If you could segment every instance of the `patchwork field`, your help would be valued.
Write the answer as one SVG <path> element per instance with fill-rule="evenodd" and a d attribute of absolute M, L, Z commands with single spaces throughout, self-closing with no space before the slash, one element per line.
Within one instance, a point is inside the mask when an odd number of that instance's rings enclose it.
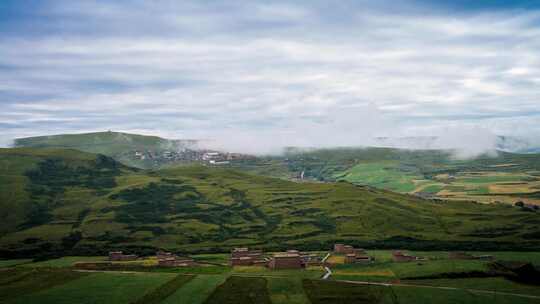
<path fill-rule="evenodd" d="M 473 260 L 448 260 L 448 252 L 438 251 L 408 252 L 427 260 L 411 262 L 393 262 L 389 250 L 368 250 L 367 254 L 376 259 L 370 264 L 344 264 L 331 266 L 333 274 L 328 280 L 321 280 L 324 271 L 319 267 L 297 270 L 283 270 L 273 271 L 263 267 L 235 267 L 221 266 L 223 270 L 220 274 L 207 273 L 203 267 L 185 268 L 156 268 L 141 260 L 127 265 L 131 270 L 111 270 L 100 272 L 81 272 L 67 264 L 68 261 L 91 261 L 83 257 L 66 257 L 45 262 L 31 262 L 21 265 L 11 261 L 2 261 L 0 272 L 0 303 L 202 303 L 296 303 L 300 304 L 319 303 L 420 303 L 498 303 L 538 303 L 540 299 L 540 283 L 524 283 L 489 271 L 491 261 Z M 475 255 L 490 254 L 497 260 L 506 260 L 532 263 L 540 269 L 540 252 L 470 252 Z M 200 262 L 210 262 L 223 259 L 223 254 L 198 256 Z M 93 257 L 91 259 L 103 260 L 105 258 Z"/>
<path fill-rule="evenodd" d="M 284 156 L 264 158 L 233 164 L 233 167 L 259 174 L 289 179 L 298 180 L 303 171 L 304 180 L 335 181 L 345 181 L 361 185 L 365 185 L 398 192 L 415 194 L 424 197 L 475 201 L 487 203 L 499 202 L 513 204 L 519 200 L 527 204 L 540 204 L 540 154 L 517 154 L 500 152 L 496 155 L 485 155 L 472 159 L 456 159 L 451 151 L 433 150 L 404 150 L 388 148 L 335 148 L 305 151 L 293 149 Z"/>

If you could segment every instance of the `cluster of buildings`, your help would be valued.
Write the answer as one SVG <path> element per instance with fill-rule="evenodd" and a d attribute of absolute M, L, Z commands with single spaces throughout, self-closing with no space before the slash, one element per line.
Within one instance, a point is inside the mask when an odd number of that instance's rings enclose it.
<path fill-rule="evenodd" d="M 272 269 L 300 269 L 310 266 L 314 266 L 327 265 L 319 255 L 295 250 L 290 250 L 270 254 L 266 254 L 261 250 L 255 250 L 244 247 L 239 248 L 234 248 L 231 252 L 229 260 L 229 266 L 263 266 Z M 344 264 L 367 263 L 374 261 L 373 257 L 367 255 L 366 250 L 343 244 L 335 244 L 333 250 L 333 254 L 344 255 Z M 181 257 L 170 252 L 162 251 L 157 251 L 156 256 L 158 266 L 167 267 L 183 267 L 196 266 L 198 265 L 191 257 Z M 492 260 L 494 256 L 488 255 L 484 255 L 476 256 L 463 252 L 449 252 L 449 259 L 478 260 Z M 401 251 L 392 251 L 392 260 L 395 262 L 405 262 L 426 260 L 426 258 L 410 255 Z M 111 251 L 109 254 L 109 261 L 133 261 L 138 259 L 138 256 L 133 254 L 125 254 L 121 251 Z"/>
<path fill-rule="evenodd" d="M 289 250 L 285 252 L 280 252 L 265 256 L 261 250 L 251 250 L 248 248 L 234 248 L 231 252 L 229 263 L 232 266 L 264 266 L 273 269 L 297 269 L 304 268 L 309 265 L 320 265 L 321 261 L 319 256 L 315 254 L 310 254 L 305 252 L 301 252 L 297 250 Z"/>
<path fill-rule="evenodd" d="M 171 267 L 181 267 L 196 266 L 197 264 L 192 258 L 186 257 L 181 257 L 169 252 L 159 251 L 156 254 L 158 266 Z M 110 251 L 109 254 L 109 261 L 134 261 L 138 259 L 138 256 L 134 254 L 125 254 L 121 251 Z"/>
<path fill-rule="evenodd" d="M 112 261 L 133 261 L 138 259 L 138 256 L 133 254 L 124 254 L 123 251 L 113 251 L 109 252 L 109 260 Z"/>
<path fill-rule="evenodd" d="M 195 266 L 197 265 L 195 261 L 191 258 L 187 257 L 181 257 L 169 252 L 159 251 L 156 253 L 156 257 L 158 262 L 158 266 L 169 267 L 186 267 Z"/>
<path fill-rule="evenodd" d="M 354 248 L 353 246 L 341 244 L 334 244 L 334 254 L 341 254 L 345 255 L 344 263 L 348 264 L 361 263 L 368 263 L 374 260 L 372 257 L 368 256 L 364 249 L 358 248 Z"/>
<path fill-rule="evenodd" d="M 184 148 L 185 149 L 157 151 L 145 150 L 135 150 L 130 153 L 131 157 L 137 160 L 150 161 L 157 163 L 180 162 L 201 162 L 213 165 L 223 165 L 228 164 L 232 161 L 254 158 L 251 156 L 238 153 L 227 153 L 208 150 L 199 150 Z"/>
<path fill-rule="evenodd" d="M 264 259 L 262 250 L 251 250 L 245 246 L 241 248 L 234 248 L 231 252 L 229 263 L 232 266 L 247 266 L 260 265 L 264 265 L 268 262 L 265 257 Z"/>

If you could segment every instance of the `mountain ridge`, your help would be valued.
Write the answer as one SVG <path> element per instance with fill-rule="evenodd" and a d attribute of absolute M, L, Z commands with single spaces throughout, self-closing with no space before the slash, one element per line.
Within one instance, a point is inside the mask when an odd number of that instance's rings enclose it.
<path fill-rule="evenodd" d="M 229 168 L 202 166 L 184 166 L 159 170 L 140 170 L 124 166 L 108 157 L 71 150 L 35 148 L 0 149 L 0 202 L 4 211 L 0 247 L 2 255 L 43 254 L 54 252 L 70 252 L 78 254 L 92 254 L 115 248 L 161 248 L 189 252 L 225 251 L 233 246 L 252 246 L 275 249 L 289 247 L 317 249 L 327 246 L 336 241 L 345 241 L 359 245 L 428 248 L 456 247 L 483 249 L 492 248 L 513 248 L 532 249 L 540 247 L 540 219 L 537 212 L 528 212 L 506 205 L 489 205 L 424 199 L 344 182 L 330 183 L 295 182 L 250 174 Z"/>

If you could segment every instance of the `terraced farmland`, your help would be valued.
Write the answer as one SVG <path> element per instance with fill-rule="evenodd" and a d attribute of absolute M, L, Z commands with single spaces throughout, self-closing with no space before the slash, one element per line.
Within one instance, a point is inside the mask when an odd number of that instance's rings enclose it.
<path fill-rule="evenodd" d="M 5 303 L 156 303 L 271 303 L 275 304 L 286 303 L 308 304 L 313 303 L 414 303 L 463 303 L 538 303 L 540 296 L 538 285 L 520 282 L 489 272 L 491 261 L 450 260 L 446 251 L 409 252 L 428 259 L 420 262 L 392 262 L 390 250 L 368 250 L 367 254 L 376 258 L 373 263 L 366 264 L 332 265 L 332 276 L 327 280 L 320 279 L 324 271 L 318 267 L 274 271 L 263 267 L 234 267 L 223 266 L 224 271 L 216 275 L 203 270 L 209 266 L 185 269 L 179 268 L 158 268 L 141 260 L 132 263 L 130 271 L 109 270 L 101 272 L 80 272 L 75 268 L 58 261 L 89 261 L 84 257 L 67 257 L 47 263 L 51 267 L 43 267 L 43 262 L 27 263 L 19 266 L 6 260 L 0 270 L 0 302 Z M 540 254 L 536 252 L 470 252 L 475 255 L 487 253 L 499 259 L 533 263 L 536 267 L 540 266 Z M 222 259 L 222 254 L 207 254 L 199 260 L 204 263 Z M 138 263 L 141 267 L 133 269 L 134 263 Z M 92 257 L 102 261 L 105 257 Z"/>

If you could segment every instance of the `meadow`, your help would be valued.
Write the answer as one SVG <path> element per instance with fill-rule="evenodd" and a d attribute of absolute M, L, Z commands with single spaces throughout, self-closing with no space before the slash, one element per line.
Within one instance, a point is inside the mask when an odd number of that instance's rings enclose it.
<path fill-rule="evenodd" d="M 521 201 L 528 204 L 540 205 L 540 199 L 538 195 L 540 188 L 540 156 L 536 154 L 518 154 L 499 152 L 495 155 L 481 155 L 477 158 L 459 159 L 454 156 L 451 151 L 433 150 L 404 150 L 388 148 L 334 148 L 306 151 L 294 150 L 281 157 L 269 157 L 236 164 L 233 167 L 259 174 L 291 179 L 297 179 L 303 171 L 305 180 L 316 180 L 328 182 L 343 181 L 404 193 L 416 194 L 422 197 L 494 203 L 498 202 L 512 204 Z"/>

